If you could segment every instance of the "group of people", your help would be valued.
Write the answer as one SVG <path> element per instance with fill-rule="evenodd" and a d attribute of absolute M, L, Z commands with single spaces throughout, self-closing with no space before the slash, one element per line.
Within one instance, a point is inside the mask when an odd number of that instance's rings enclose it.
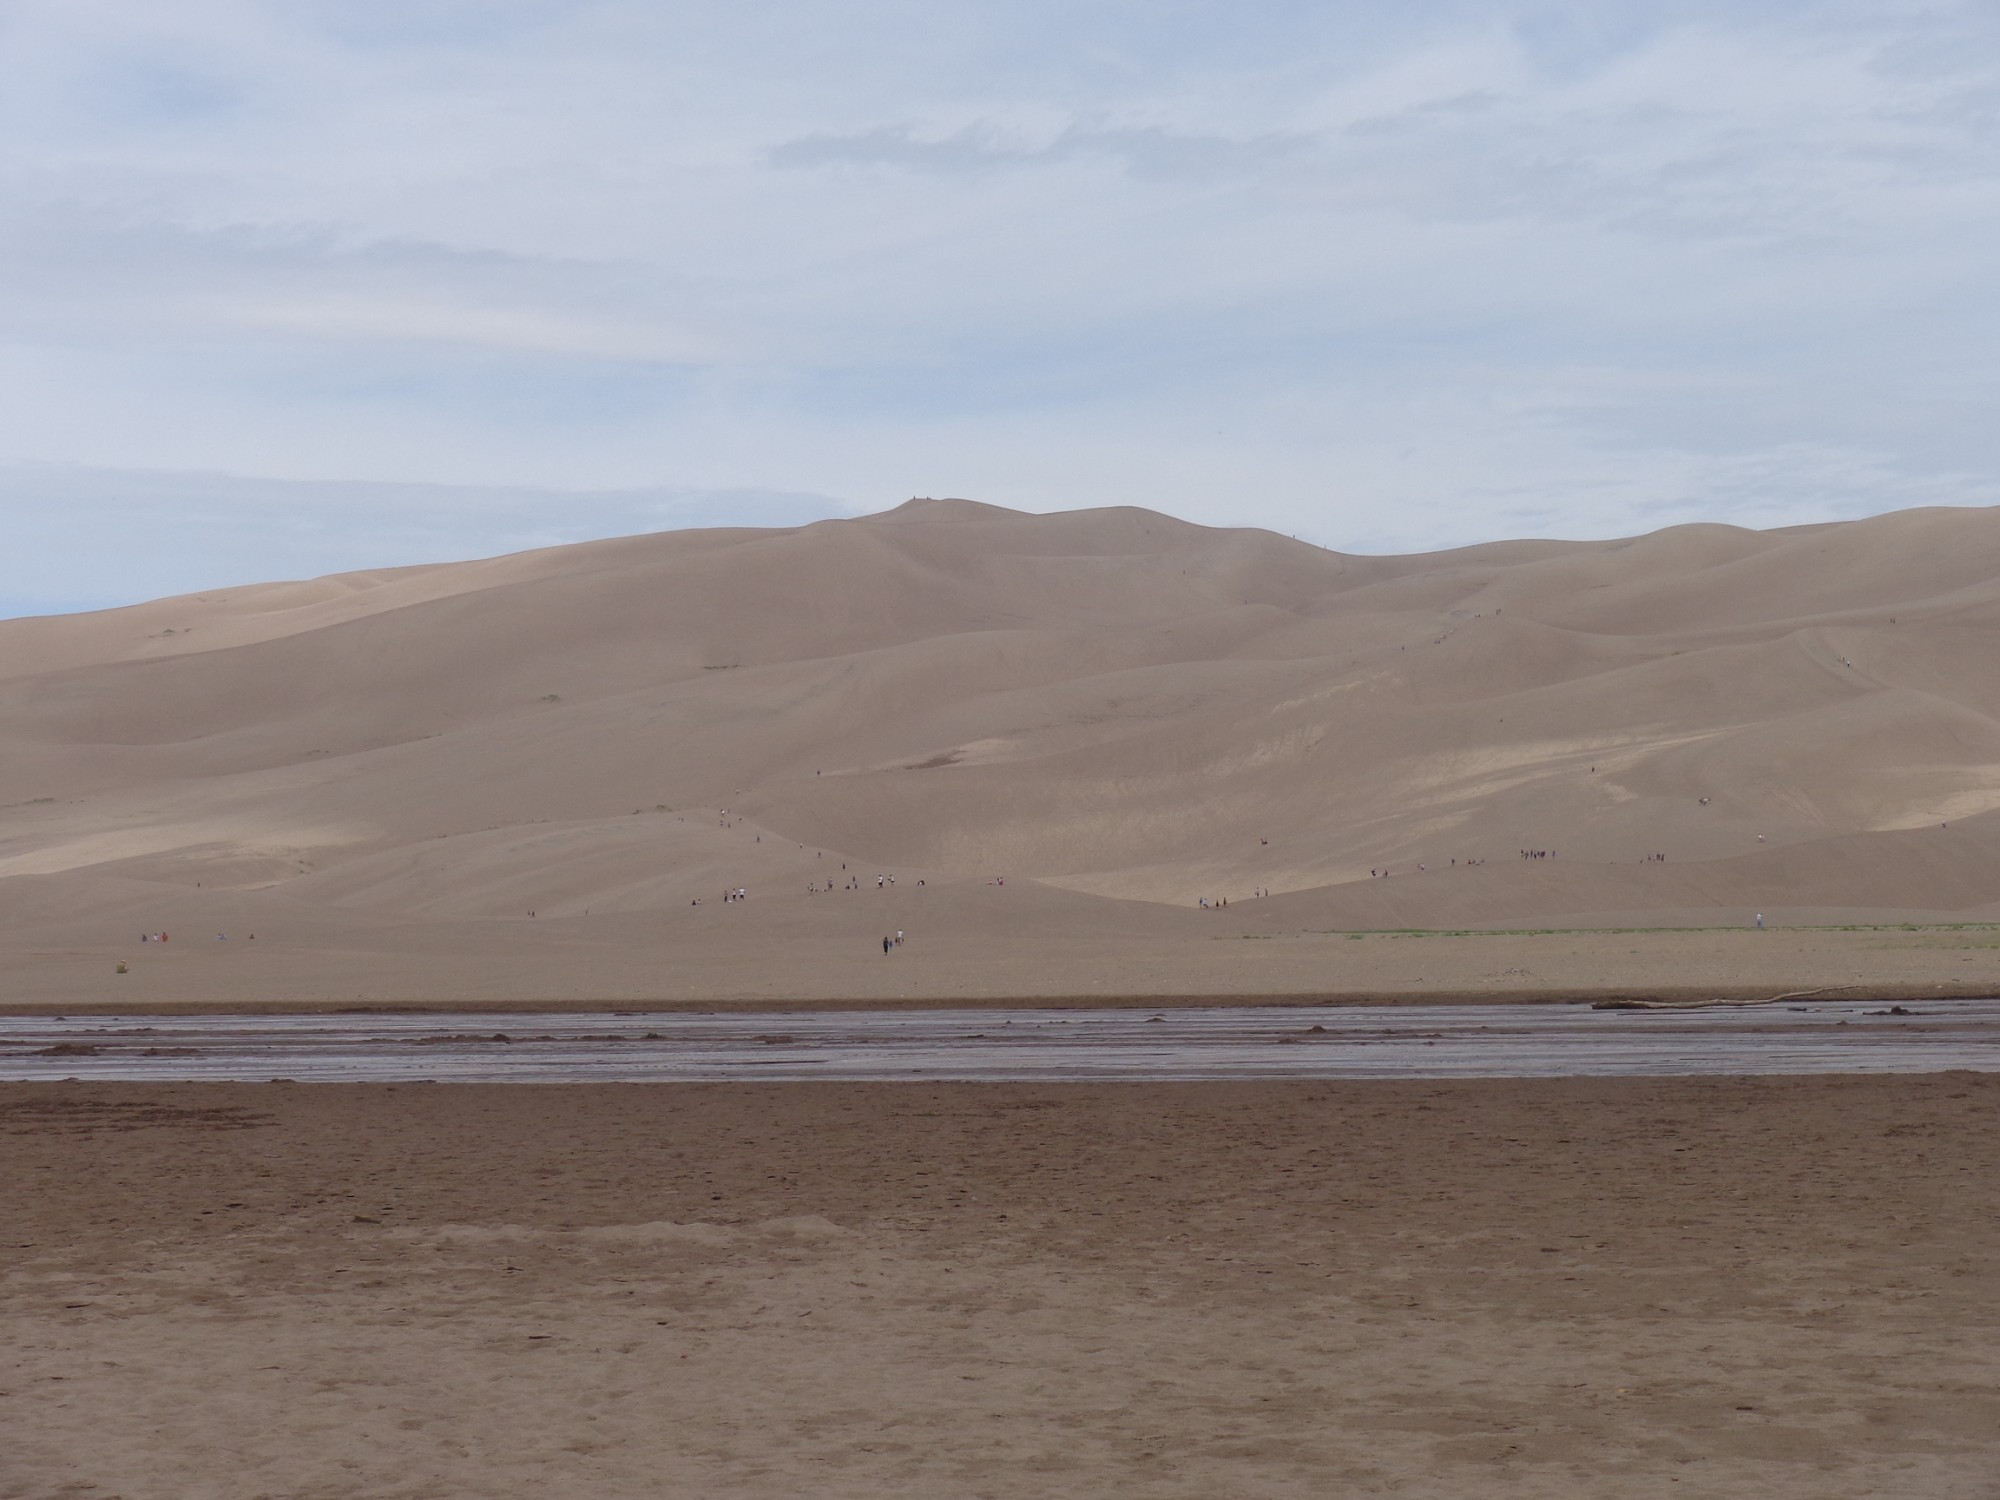
<path fill-rule="evenodd" d="M 1198 904 L 1201 909 L 1219 910 L 1227 907 L 1229 903 L 1227 896 L 1215 898 L 1203 897 L 1198 898 Z M 1253 890 L 1252 894 L 1254 898 L 1264 898 L 1270 895 L 1269 889 L 1260 887 Z"/>
<path fill-rule="evenodd" d="M 904 942 L 904 931 L 900 929 L 892 936 L 885 935 L 882 940 L 882 945 L 885 955 L 895 948 L 902 946 Z"/>

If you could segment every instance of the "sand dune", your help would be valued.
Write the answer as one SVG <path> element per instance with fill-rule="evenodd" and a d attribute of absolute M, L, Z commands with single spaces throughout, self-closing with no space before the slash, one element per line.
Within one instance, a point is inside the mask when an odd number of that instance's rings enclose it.
<path fill-rule="evenodd" d="M 1211 941 L 1186 915 L 1202 897 L 1231 899 L 1231 933 L 1341 928 L 1711 920 L 1994 916 L 2000 907 L 2000 510 L 1932 510 L 1766 533 L 1696 525 L 1617 542 L 1507 542 L 1405 558 L 1350 557 L 1256 530 L 1211 530 L 1132 508 L 1030 516 L 967 501 L 916 501 L 881 516 L 788 529 L 672 532 L 483 561 L 228 589 L 91 615 L 0 622 L 0 937 L 20 999 L 67 961 L 90 964 L 164 926 L 378 956 L 370 986 L 394 994 L 398 967 L 576 943 L 668 964 L 708 943 L 748 944 L 773 975 L 857 950 L 891 916 L 1001 963 L 1075 964 L 1133 945 Z M 722 889 L 751 886 L 754 911 L 727 940 L 708 936 Z M 808 888 L 883 875 L 886 905 Z"/>

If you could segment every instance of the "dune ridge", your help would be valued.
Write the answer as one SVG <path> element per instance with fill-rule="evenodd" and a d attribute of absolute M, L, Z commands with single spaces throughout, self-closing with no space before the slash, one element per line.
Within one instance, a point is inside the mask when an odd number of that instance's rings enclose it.
<path fill-rule="evenodd" d="M 0 949 L 16 955 L 12 999 L 159 928 L 371 955 L 382 991 L 425 964 L 557 962 L 550 945 L 644 965 L 724 953 L 733 968 L 813 964 L 918 921 L 982 963 L 1030 945 L 1053 965 L 1189 935 L 1188 910 L 1227 897 L 1229 917 L 1194 936 L 1429 926 L 1715 921 L 2000 918 L 2000 510 L 1933 509 L 1764 533 L 1706 524 L 1608 542 L 1514 541 L 1406 557 L 1350 557 L 1263 531 L 1210 529 L 1130 507 L 1033 516 L 965 500 L 918 500 L 878 516 L 785 529 L 669 532 L 486 560 L 218 590 L 98 614 L 0 622 Z M 742 886 L 756 914 L 719 933 L 720 893 Z"/>

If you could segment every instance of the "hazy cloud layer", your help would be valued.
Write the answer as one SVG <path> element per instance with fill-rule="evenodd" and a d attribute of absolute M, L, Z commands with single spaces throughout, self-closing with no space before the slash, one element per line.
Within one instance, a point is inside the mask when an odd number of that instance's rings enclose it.
<path fill-rule="evenodd" d="M 951 492 L 1034 509 L 1130 501 L 1364 549 L 1417 548 L 1522 532 L 1605 535 L 1700 517 L 1770 525 L 1927 503 L 2000 502 L 2000 314 L 1990 267 L 2000 228 L 2000 12 L 1980 3 L 1112 4 L 673 4 L 415 0 L 393 7 L 232 0 L 14 0 L 0 26 L 0 441 L 3 599 L 86 600 L 213 582 L 222 561 L 253 578 L 317 567 L 299 535 L 338 534 L 341 566 L 494 550 L 514 535 L 573 536 L 643 524 L 648 502 L 609 493 L 809 496 L 829 513 Z M 62 465 L 122 471 L 157 516 L 200 505 L 205 473 L 468 487 L 413 535 L 358 489 L 275 483 L 231 492 L 230 547 L 215 552 L 195 522 L 147 533 L 97 478 L 64 491 L 61 523 L 39 513 Z M 67 593 L 75 538 L 90 537 L 112 593 Z"/>
<path fill-rule="evenodd" d="M 256 480 L 224 475 L 30 466 L 0 469 L 0 507 L 9 517 L 10 558 L 0 596 L 0 616 L 70 612 L 232 584 L 497 555 L 591 539 L 686 527 L 802 525 L 844 514 L 846 509 L 824 496 L 751 490 L 701 492 L 685 490 L 557 491 L 524 487 Z"/>

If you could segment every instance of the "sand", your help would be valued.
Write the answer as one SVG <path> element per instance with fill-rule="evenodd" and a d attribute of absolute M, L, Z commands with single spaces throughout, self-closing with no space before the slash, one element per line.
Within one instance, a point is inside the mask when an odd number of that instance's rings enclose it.
<path fill-rule="evenodd" d="M 1933 509 L 1771 533 L 1704 525 L 1609 542 L 1520 541 L 1400 558 L 1346 556 L 1262 531 L 1208 529 L 1132 508 L 1031 516 L 965 501 L 923 501 L 877 516 L 790 529 L 669 532 L 475 562 L 234 588 L 89 615 L 0 622 L 0 1003 L 16 1005 L 798 999 L 1515 992 L 1525 970 L 1548 992 L 1615 986 L 1957 985 L 1993 972 L 1981 947 L 1832 936 L 1747 950 L 1730 937 L 1650 948 L 1594 939 L 1458 948 L 1341 948 L 1350 930 L 1689 927 L 2000 923 L 2000 509 Z M 885 969 L 879 938 L 900 927 L 916 940 Z"/>
<path fill-rule="evenodd" d="M 232 588 L 98 614 L 0 623 L 0 1009 L 63 1012 L 335 1007 L 526 1008 L 1593 998 L 1921 997 L 2000 992 L 2000 510 L 1932 510 L 1766 533 L 1709 525 L 1608 542 L 1523 542 L 1379 559 L 1127 509 L 1029 516 L 963 501 L 923 501 L 878 516 L 785 530 L 674 532 L 476 562 Z M 706 1496 L 1482 1496 L 1993 1500 L 1999 1398 L 2000 1079 L 1943 1074 L 1899 1079 L 1117 1086 L 0 1086 L 0 1500 Z"/>
<path fill-rule="evenodd" d="M 1024 927 L 1004 918 L 946 928 L 926 908 L 929 892 L 877 899 L 870 891 L 862 933 L 843 938 L 787 937 L 781 921 L 744 905 L 716 908 L 713 927 L 669 941 L 614 921 L 606 932 L 546 922 L 534 933 L 493 933 L 484 951 L 376 953 L 288 943 L 281 934 L 217 944 L 212 938 L 140 946 L 129 961 L 81 948 L 28 947 L 14 956 L 0 986 L 0 1012 L 54 1013 L 385 1008 L 426 1010 L 763 1009 L 1009 1004 L 1110 1005 L 1588 1001 L 1609 998 L 1746 1001 L 1811 991 L 1831 998 L 1901 1000 L 2000 994 L 2000 926 L 1916 928 L 1894 924 L 1835 929 L 1560 930 L 1547 932 L 1356 935 L 1259 926 L 1247 907 L 1223 913 L 1162 913 L 1158 932 Z M 905 946 L 885 956 L 878 935 L 902 926 L 911 934 Z"/>
<path fill-rule="evenodd" d="M 997 1496 L 1490 1496 L 1988 1500 L 2000 1452 L 2000 1078 L 1947 1074 L 1898 1079 L 1078 1086 L 287 1087 L 14 1085 L 0 1088 L 5 1186 L 0 1496 L 231 1500 L 241 1497 Z"/>

